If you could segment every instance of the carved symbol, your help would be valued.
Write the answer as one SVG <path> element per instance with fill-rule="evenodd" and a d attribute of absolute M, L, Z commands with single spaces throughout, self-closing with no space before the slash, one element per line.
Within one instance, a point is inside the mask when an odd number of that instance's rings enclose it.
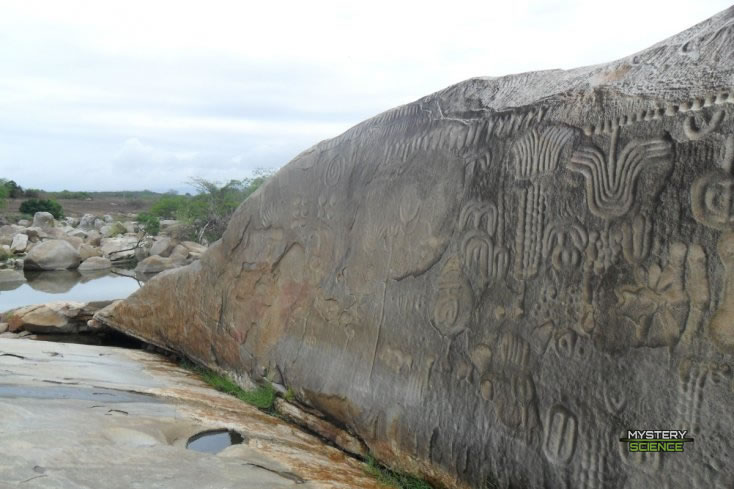
<path fill-rule="evenodd" d="M 502 226 L 500 220 L 500 213 L 494 204 L 471 201 L 462 210 L 459 217 L 459 225 L 462 230 L 470 230 L 465 234 L 461 247 L 465 269 L 477 286 L 481 289 L 504 278 L 509 260 L 509 252 L 493 239 L 497 233 L 497 228 Z M 501 239 L 498 235 L 497 241 Z"/>
<path fill-rule="evenodd" d="M 554 269 L 558 271 L 564 268 L 574 268 L 580 266 L 588 241 L 586 230 L 578 224 L 574 223 L 562 223 L 560 224 L 552 224 L 545 231 L 545 235 L 543 239 L 543 255 L 544 259 L 551 258 L 551 263 Z"/>
<path fill-rule="evenodd" d="M 725 142 L 723 159 L 719 165 L 721 169 L 710 172 L 698 178 L 691 187 L 691 204 L 693 216 L 698 222 L 713 228 L 723 230 L 734 230 L 734 176 L 732 172 L 734 165 L 734 135 L 729 135 Z"/>
<path fill-rule="evenodd" d="M 570 129 L 563 127 L 550 127 L 541 132 L 535 128 L 518 140 L 513 146 L 512 151 L 515 158 L 515 175 L 517 179 L 526 179 L 537 176 L 550 174 L 556 169 L 561 151 L 566 143 L 573 133 Z"/>
<path fill-rule="evenodd" d="M 695 117 L 692 115 L 688 117 L 684 123 L 684 134 L 691 140 L 698 140 L 707 136 L 715 131 L 723 120 L 725 113 L 723 110 L 719 110 L 713 114 L 709 122 L 707 123 L 705 128 L 698 128 L 695 124 Z"/>
<path fill-rule="evenodd" d="M 494 204 L 471 201 L 462 210 L 460 214 L 459 221 L 460 229 L 465 230 L 470 229 L 485 230 L 489 237 L 493 237 L 497 226 L 498 218 L 498 211 Z"/>
<path fill-rule="evenodd" d="M 337 156 L 332 159 L 329 162 L 325 167 L 323 179 L 325 184 L 329 186 L 334 186 L 338 184 L 341 178 L 344 171 L 345 166 L 345 162 L 343 156 Z"/>
<path fill-rule="evenodd" d="M 709 328 L 709 333 L 711 338 L 718 348 L 728 353 L 734 353 L 734 233 L 725 233 L 719 240 L 717 247 L 717 251 L 725 269 L 725 282 L 722 294 L 722 300 L 717 311 L 712 318 Z"/>
<path fill-rule="evenodd" d="M 457 334 L 464 330 L 469 311 L 473 306 L 473 296 L 471 289 L 463 275 L 458 259 L 454 257 L 449 260 L 442 270 L 438 282 L 438 289 L 433 311 L 434 326 L 444 335 L 450 335 Z"/>
<path fill-rule="evenodd" d="M 686 245 L 680 242 L 671 244 L 668 262 L 664 269 L 655 263 L 646 271 L 641 268 L 637 278 L 639 285 L 624 285 L 616 290 L 619 302 L 613 314 L 618 314 L 621 320 L 629 321 L 635 326 L 637 346 L 673 346 L 678 341 L 688 313 L 689 301 L 684 284 L 685 262 L 687 251 Z"/>
<path fill-rule="evenodd" d="M 541 256 L 547 201 L 544 186 L 538 182 L 525 189 L 519 189 L 518 194 L 518 223 L 516 232 L 515 259 L 514 271 L 517 277 L 526 279 L 531 278 L 537 274 Z"/>
<path fill-rule="evenodd" d="M 544 452 L 549 461 L 558 464 L 567 464 L 571 459 L 575 452 L 578 432 L 578 423 L 575 415 L 574 415 L 564 407 L 560 405 L 555 405 L 549 410 L 545 433 Z"/>
<path fill-rule="evenodd" d="M 462 250 L 464 257 L 464 264 L 466 269 L 479 275 L 479 286 L 482 288 L 486 287 L 489 283 L 493 283 L 504 278 L 509 260 L 509 256 L 506 250 L 495 246 L 493 240 L 480 231 L 472 231 L 466 235 L 462 244 Z"/>
<path fill-rule="evenodd" d="M 416 188 L 412 186 L 405 190 L 405 191 L 401 197 L 399 208 L 399 213 L 400 219 L 403 225 L 406 226 L 412 222 L 418 215 L 420 210 L 420 200 L 417 194 Z"/>
<path fill-rule="evenodd" d="M 641 215 L 637 215 L 633 220 L 632 224 L 625 222 L 622 226 L 622 249 L 625 259 L 631 264 L 639 265 L 649 255 L 652 238 L 652 224 L 649 219 Z"/>
<path fill-rule="evenodd" d="M 619 156 L 616 155 L 619 128 L 615 128 L 612 133 L 609 154 L 606 161 L 602 152 L 596 146 L 587 146 L 575 151 L 567 166 L 571 170 L 582 174 L 585 178 L 588 207 L 592 213 L 602 218 L 609 219 L 626 215 L 633 203 L 637 181 L 642 171 L 654 164 L 667 165 L 672 161 L 672 142 L 661 138 L 648 141 L 632 141 L 626 145 Z"/>

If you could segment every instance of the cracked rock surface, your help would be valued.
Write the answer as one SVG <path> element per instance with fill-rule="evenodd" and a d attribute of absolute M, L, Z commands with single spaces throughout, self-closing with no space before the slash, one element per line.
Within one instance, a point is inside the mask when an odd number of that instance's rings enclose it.
<path fill-rule="evenodd" d="M 356 432 L 379 459 L 452 487 L 481 487 L 497 479 L 502 487 L 558 489 L 727 488 L 734 486 L 733 366 L 734 338 L 734 7 L 641 52 L 613 62 L 566 71 L 556 70 L 468 80 L 379 115 L 301 153 L 238 208 L 223 238 L 191 266 L 161 274 L 126 300 L 96 314 L 98 320 L 147 341 L 179 351 L 242 379 L 266 377 L 292 388 L 298 399 Z M 618 440 L 630 429 L 686 429 L 696 442 L 685 454 L 630 454 Z"/>
<path fill-rule="evenodd" d="M 306 488 L 378 488 L 376 481 L 364 474 L 361 464 L 334 448 L 282 421 L 208 387 L 188 372 L 155 354 L 117 348 L 0 338 L 0 488 L 41 488 L 70 489 L 103 487 L 112 489 L 215 488 L 283 488 L 296 486 Z M 215 455 L 186 449 L 186 442 L 194 435 L 214 429 L 233 429 L 244 437 L 244 443 L 231 446 Z"/>

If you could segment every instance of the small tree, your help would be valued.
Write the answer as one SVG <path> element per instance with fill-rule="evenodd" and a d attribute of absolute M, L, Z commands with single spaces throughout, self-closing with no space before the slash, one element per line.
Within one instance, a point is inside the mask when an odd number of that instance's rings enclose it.
<path fill-rule="evenodd" d="M 154 236 L 158 234 L 160 230 L 160 219 L 156 216 L 151 215 L 147 213 L 138 214 L 137 219 L 138 223 L 142 226 L 145 233 L 149 235 Z"/>

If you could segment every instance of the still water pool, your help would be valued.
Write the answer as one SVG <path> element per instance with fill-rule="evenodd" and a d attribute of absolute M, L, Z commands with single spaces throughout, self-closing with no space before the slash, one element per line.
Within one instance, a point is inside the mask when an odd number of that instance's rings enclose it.
<path fill-rule="evenodd" d="M 139 288 L 143 284 L 134 278 L 120 273 L 131 273 L 127 271 L 116 272 L 115 270 L 82 274 L 76 271 L 25 272 L 26 282 L 18 283 L 0 283 L 0 312 L 26 305 L 41 304 L 61 300 L 85 302 L 103 300 L 123 299 Z"/>

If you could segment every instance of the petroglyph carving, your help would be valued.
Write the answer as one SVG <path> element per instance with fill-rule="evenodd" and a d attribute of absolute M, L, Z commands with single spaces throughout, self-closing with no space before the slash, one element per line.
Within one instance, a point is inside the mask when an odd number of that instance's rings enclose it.
<path fill-rule="evenodd" d="M 544 259 L 550 258 L 552 266 L 556 271 L 560 271 L 565 268 L 575 268 L 581 265 L 588 240 L 586 231 L 579 223 L 554 223 L 547 227 L 543 241 L 543 255 Z"/>
<path fill-rule="evenodd" d="M 709 328 L 709 335 L 718 348 L 729 353 L 734 353 L 734 233 L 727 233 L 721 236 L 717 245 L 717 249 L 719 257 L 724 267 L 725 279 L 721 300 L 719 307 L 711 320 Z"/>
<path fill-rule="evenodd" d="M 563 330 L 556 336 L 555 347 L 556 351 L 561 358 L 568 359 L 573 358 L 579 360 L 585 360 L 588 356 L 589 352 L 589 348 L 586 343 L 586 339 L 581 337 L 571 329 Z"/>
<path fill-rule="evenodd" d="M 328 186 L 336 186 L 340 181 L 344 172 L 345 172 L 346 163 L 344 159 L 341 155 L 337 155 L 330 160 L 328 164 L 324 166 L 323 181 Z"/>
<path fill-rule="evenodd" d="M 576 416 L 567 409 L 561 405 L 555 405 L 548 412 L 545 428 L 545 440 L 543 446 L 545 456 L 550 461 L 556 464 L 567 464 L 575 454 L 578 435 L 578 422 Z"/>
<path fill-rule="evenodd" d="M 728 135 L 724 145 L 724 156 L 719 165 L 720 169 L 705 174 L 697 179 L 693 184 L 691 190 L 691 205 L 694 218 L 699 222 L 713 228 L 723 230 L 734 230 L 734 175 L 732 171 L 734 167 L 734 135 Z"/>
<path fill-rule="evenodd" d="M 531 129 L 526 135 L 517 140 L 512 149 L 515 160 L 515 176 L 519 179 L 527 179 L 533 177 L 550 174 L 556 169 L 561 152 L 573 133 L 571 129 L 560 126 L 553 126 L 541 131 L 536 128 Z"/>
<path fill-rule="evenodd" d="M 329 221 L 333 220 L 335 216 L 337 211 L 336 204 L 337 199 L 336 194 L 332 194 L 324 195 L 319 196 L 318 201 L 318 205 L 317 214 L 318 218 L 324 220 Z"/>
<path fill-rule="evenodd" d="M 611 489 L 610 482 L 610 468 L 608 438 L 604 436 L 598 436 L 584 437 L 584 445 L 581 452 L 581 462 L 578 466 L 575 478 L 580 487 L 591 489 Z"/>
<path fill-rule="evenodd" d="M 438 289 L 434 303 L 432 324 L 442 335 L 455 335 L 464 330 L 473 304 L 473 293 L 462 272 L 458 258 L 454 257 L 447 261 L 442 270 L 438 282 Z"/>
<path fill-rule="evenodd" d="M 624 389 L 626 388 L 625 384 L 615 384 L 604 382 L 603 385 L 603 394 L 605 405 L 610 412 L 616 415 L 620 414 L 626 405 L 627 400 Z"/>
<path fill-rule="evenodd" d="M 636 215 L 631 223 L 626 222 L 622 224 L 622 249 L 625 259 L 631 264 L 639 265 L 642 261 L 646 259 L 650 252 L 652 240 L 652 222 L 646 217 L 642 215 Z"/>
<path fill-rule="evenodd" d="M 498 339 L 496 355 L 488 348 L 477 348 L 472 354 L 472 361 L 476 367 L 488 372 L 482 379 L 480 383 L 480 392 L 483 398 L 493 401 L 498 418 L 508 427 L 516 431 L 526 439 L 535 438 L 537 429 L 541 426 L 537 410 L 538 401 L 535 390 L 535 385 L 529 370 L 531 353 L 530 345 L 523 338 L 511 333 L 505 333 Z"/>
<path fill-rule="evenodd" d="M 509 260 L 509 252 L 502 247 L 500 242 L 501 236 L 496 236 L 498 227 L 502 227 L 500 212 L 494 204 L 473 201 L 468 203 L 461 211 L 459 219 L 460 228 L 467 231 L 461 244 L 461 248 L 465 270 L 479 289 L 483 289 L 489 284 L 502 280 L 505 276 Z"/>
<path fill-rule="evenodd" d="M 399 216 L 403 226 L 408 226 L 415 220 L 419 213 L 421 201 L 418 195 L 416 187 L 412 186 L 405 190 L 401 197 L 399 207 Z"/>
<path fill-rule="evenodd" d="M 538 272 L 541 256 L 544 230 L 546 222 L 547 198 L 544 186 L 540 183 L 534 183 L 525 189 L 519 189 L 517 193 L 518 203 L 518 218 L 515 245 L 515 261 L 514 272 L 517 277 L 526 279 L 534 277 Z"/>
<path fill-rule="evenodd" d="M 681 366 L 681 376 L 679 384 L 679 391 L 677 408 L 678 422 L 682 423 L 690 427 L 688 431 L 695 432 L 699 429 L 700 423 L 700 410 L 704 400 L 704 388 L 706 381 L 708 372 L 705 367 L 687 362 Z"/>
<path fill-rule="evenodd" d="M 710 300 L 710 292 L 708 275 L 707 270 L 707 259 L 703 247 L 697 244 L 692 244 L 689 248 L 687 258 L 687 290 L 690 300 L 690 308 L 684 332 L 681 338 L 680 344 L 690 344 L 697 335 L 701 325 L 703 314 L 708 308 Z"/>
<path fill-rule="evenodd" d="M 568 165 L 568 169 L 582 174 L 585 179 L 587 202 L 590 211 L 597 216 L 607 219 L 624 216 L 630 209 L 635 196 L 637 181 L 643 171 L 652 166 L 663 166 L 671 163 L 673 153 L 672 144 L 669 140 L 661 138 L 647 141 L 632 141 L 625 146 L 618 157 L 616 153 L 619 134 L 618 127 L 612 133 L 608 157 L 605 159 L 604 155 L 596 146 L 587 146 L 575 151 Z"/>
<path fill-rule="evenodd" d="M 497 208 L 494 204 L 471 201 L 462 210 L 460 214 L 459 221 L 460 228 L 464 230 L 482 230 L 486 232 L 489 237 L 493 237 L 498 224 L 499 214 Z"/>
<path fill-rule="evenodd" d="M 467 270 L 474 275 L 478 276 L 477 282 L 480 288 L 486 287 L 489 283 L 493 283 L 504 278 L 507 268 L 509 260 L 509 255 L 507 250 L 495 246 L 493 240 L 480 231 L 473 231 L 467 234 L 462 244 L 462 250 L 464 258 L 464 264 Z"/>
<path fill-rule="evenodd" d="M 686 259 L 689 250 L 684 243 L 673 243 L 670 248 L 668 264 L 663 268 L 654 263 L 647 271 L 640 267 L 637 274 L 638 285 L 628 285 L 617 288 L 619 318 L 630 322 L 636 327 L 636 344 L 648 346 L 674 346 L 678 341 L 685 326 L 691 300 L 685 289 L 686 284 L 684 280 Z M 701 270 L 701 251 L 699 247 L 691 246 L 689 265 L 694 267 L 689 273 L 689 286 L 701 280 L 705 271 Z M 692 293 L 699 302 L 705 297 L 704 293 L 697 291 Z"/>
<path fill-rule="evenodd" d="M 725 113 L 723 110 L 718 110 L 712 115 L 710 120 L 706 123 L 705 127 L 700 128 L 696 126 L 695 117 L 692 115 L 687 118 L 684 123 L 684 131 L 689 140 L 695 140 L 702 139 L 716 131 L 721 123 L 724 119 Z"/>

